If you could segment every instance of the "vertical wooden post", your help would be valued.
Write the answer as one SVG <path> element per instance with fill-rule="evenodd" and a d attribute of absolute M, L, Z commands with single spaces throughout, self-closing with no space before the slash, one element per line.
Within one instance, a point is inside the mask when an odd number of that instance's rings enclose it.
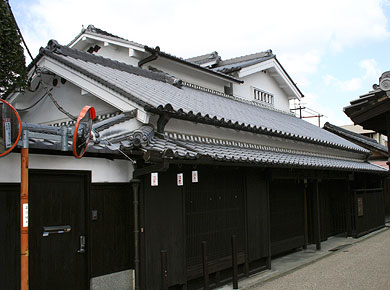
<path fill-rule="evenodd" d="M 318 180 L 315 180 L 314 185 L 314 209 L 315 217 L 314 221 L 315 235 L 316 248 L 317 250 L 321 250 L 321 239 L 320 220 L 320 210 L 319 197 L 319 193 Z"/>
<path fill-rule="evenodd" d="M 233 272 L 232 270 L 233 278 L 232 276 L 233 284 L 233 290 L 239 289 L 238 288 L 238 275 L 237 256 L 237 239 L 236 235 L 232 235 L 231 239 L 232 251 L 232 264 Z"/>
<path fill-rule="evenodd" d="M 268 249 L 267 266 L 268 269 L 271 269 L 272 266 L 271 265 L 272 249 L 271 232 L 271 223 L 270 196 L 270 184 L 272 180 L 270 172 L 267 172 L 266 185 L 267 205 L 267 227 L 268 245 Z"/>
<path fill-rule="evenodd" d="M 345 199 L 346 205 L 346 225 L 347 237 L 352 236 L 352 224 L 351 222 L 352 218 L 351 199 L 352 192 L 351 191 L 349 179 L 349 177 L 346 181 L 346 195 Z"/>
<path fill-rule="evenodd" d="M 168 290 L 168 277 L 167 260 L 167 252 L 166 250 L 162 250 L 160 253 L 161 259 L 161 280 L 162 290 Z"/>
<path fill-rule="evenodd" d="M 304 243 L 303 249 L 307 249 L 308 241 L 308 216 L 307 199 L 307 183 L 305 178 L 304 185 L 304 240 L 305 238 Z"/>
<path fill-rule="evenodd" d="M 204 290 L 209 290 L 209 280 L 208 265 L 207 248 L 207 243 L 206 241 L 202 241 L 202 251 L 203 269 L 204 286 Z"/>
<path fill-rule="evenodd" d="M 140 180 L 136 179 L 133 179 L 130 183 L 132 187 L 133 195 L 133 215 L 134 225 L 133 229 L 134 237 L 134 269 L 135 273 L 134 277 L 135 281 L 134 286 L 135 284 L 135 290 L 139 290 L 140 288 L 140 270 L 139 272 L 140 267 L 139 248 L 140 245 L 139 238 L 139 190 Z"/>
<path fill-rule="evenodd" d="M 388 142 L 387 140 L 388 154 L 388 159 L 387 164 L 389 167 L 389 171 L 390 169 L 390 112 L 387 112 L 385 119 L 386 119 L 386 128 L 387 138 Z"/>
<path fill-rule="evenodd" d="M 29 259 L 28 238 L 28 171 L 29 153 L 28 148 L 21 148 L 21 183 L 20 206 L 20 230 L 21 260 L 21 290 L 28 290 L 29 286 L 29 273 L 28 264 Z"/>

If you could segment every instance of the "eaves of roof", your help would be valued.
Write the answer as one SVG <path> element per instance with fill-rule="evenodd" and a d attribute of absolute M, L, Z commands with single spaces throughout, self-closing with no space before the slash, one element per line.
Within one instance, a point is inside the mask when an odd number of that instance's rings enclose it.
<path fill-rule="evenodd" d="M 146 111 L 158 114 L 165 114 L 173 118 L 210 125 L 255 133 L 259 134 L 263 134 L 276 137 L 297 141 L 318 145 L 326 146 L 327 147 L 368 154 L 369 151 L 360 147 L 358 148 L 354 148 L 333 143 L 319 139 L 294 134 L 281 130 L 277 130 L 245 123 L 235 122 L 222 118 L 220 119 L 215 116 L 203 115 L 199 113 L 195 114 L 191 111 L 187 113 L 181 109 L 177 110 L 173 110 L 172 106 L 168 105 L 166 107 L 158 106 L 157 108 L 150 106 L 145 107 Z"/>
<path fill-rule="evenodd" d="M 228 74 L 231 73 L 238 71 L 246 67 L 248 67 L 256 64 L 261 63 L 270 59 L 275 58 L 275 55 L 268 55 L 270 56 L 265 56 L 254 59 L 247 60 L 235 63 L 227 64 L 221 64 L 212 70 L 217 71 Z"/>
<path fill-rule="evenodd" d="M 165 74 L 152 72 L 98 56 L 61 46 L 55 42 L 51 42 L 49 47 L 41 50 L 41 55 L 46 55 L 98 82 L 143 107 L 148 111 L 159 114 L 167 114 L 175 118 L 235 129 L 285 138 L 359 153 L 368 154 L 369 151 L 288 114 L 273 111 L 259 107 L 248 101 L 245 102 L 224 94 L 218 95 L 190 87 L 176 87 Z"/>
<path fill-rule="evenodd" d="M 324 125 L 324 129 L 325 129 L 342 137 L 344 137 L 353 142 L 354 141 L 358 143 L 358 145 L 364 145 L 374 151 L 379 151 L 383 153 L 388 154 L 388 150 L 387 147 L 380 144 L 375 140 L 366 136 L 356 133 L 326 122 Z"/>
<path fill-rule="evenodd" d="M 218 72 L 208 68 L 200 66 L 200 65 L 183 59 L 172 55 L 161 51 L 158 49 L 153 48 L 146 46 L 145 45 L 145 50 L 153 54 L 156 54 L 163 57 L 177 62 L 196 69 L 218 77 L 224 79 L 235 82 L 236 83 L 244 83 L 244 81 L 226 74 Z"/>
<path fill-rule="evenodd" d="M 126 39 L 110 33 L 101 29 L 97 28 L 92 25 L 88 25 L 88 27 L 87 28 L 83 28 L 79 34 L 67 45 L 69 47 L 78 39 L 84 34 L 88 34 L 97 36 L 101 36 L 109 39 L 117 41 L 133 46 L 138 47 L 142 49 L 144 48 L 144 45 Z"/>
<path fill-rule="evenodd" d="M 285 75 L 297 91 L 299 93 L 300 97 L 304 97 L 303 93 L 301 91 L 291 77 L 284 68 L 278 60 L 276 56 L 277 55 L 270 54 L 272 55 L 269 55 L 253 59 L 245 60 L 240 62 L 223 65 L 223 64 L 217 67 L 213 68 L 213 70 L 228 74 L 230 74 L 234 72 L 237 72 L 244 68 L 261 63 L 267 61 L 271 59 L 274 59 Z"/>
<path fill-rule="evenodd" d="M 160 160 L 183 162 L 189 161 L 198 164 L 214 164 L 214 162 L 227 165 L 231 163 L 244 166 L 267 167 L 276 168 L 280 167 L 289 168 L 332 170 L 382 173 L 386 174 L 388 170 L 372 164 L 355 160 L 336 158 L 329 156 L 323 156 L 291 150 L 244 143 L 235 141 L 222 140 L 193 136 L 186 136 L 174 133 L 167 133 L 163 138 L 155 136 L 152 126 L 143 126 L 133 131 L 123 133 L 110 138 L 110 133 L 106 134 L 104 139 L 97 143 L 90 144 L 87 149 L 87 154 L 96 154 L 102 157 L 111 156 L 115 158 L 123 158 L 123 152 L 134 153 L 140 149 L 158 153 L 156 157 Z M 65 152 L 60 136 L 62 129 L 54 127 L 30 124 L 24 124 L 24 128 L 33 132 L 46 134 L 35 136 L 32 132 L 29 141 L 29 146 L 33 151 L 37 150 L 46 153 L 51 151 L 55 154 L 69 154 L 72 149 L 72 138 L 68 138 Z M 105 132 L 111 129 L 105 125 L 120 122 L 129 117 L 123 114 L 107 120 L 101 129 Z M 72 128 L 68 128 L 68 134 L 72 133 Z"/>
<path fill-rule="evenodd" d="M 198 64 L 200 65 L 211 62 L 214 62 L 214 65 L 218 64 L 221 59 L 220 57 L 216 51 L 214 51 L 214 52 L 186 59 L 186 61 Z"/>

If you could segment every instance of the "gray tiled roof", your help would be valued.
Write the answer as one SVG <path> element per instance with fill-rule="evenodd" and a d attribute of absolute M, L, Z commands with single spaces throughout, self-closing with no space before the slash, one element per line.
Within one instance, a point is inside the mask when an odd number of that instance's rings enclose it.
<path fill-rule="evenodd" d="M 87 28 L 83 28 L 79 34 L 68 44 L 68 46 L 72 45 L 80 36 L 86 32 L 93 34 L 100 35 L 107 37 L 108 37 L 114 40 L 118 40 L 124 43 L 126 43 L 133 46 L 141 48 L 144 48 L 144 45 L 140 44 L 136 42 L 132 41 L 126 39 L 110 33 L 101 29 L 97 28 L 96 27 L 92 25 L 88 25 Z"/>
<path fill-rule="evenodd" d="M 195 159 L 206 157 L 216 161 L 244 163 L 254 164 L 260 166 L 267 166 L 272 167 L 279 166 L 293 168 L 333 169 L 340 170 L 374 171 L 381 172 L 386 172 L 387 170 L 367 162 L 363 162 L 312 155 L 273 151 L 250 148 L 251 144 L 246 144 L 247 148 L 199 141 L 198 142 L 186 140 L 174 140 L 169 138 L 165 139 L 153 138 L 151 142 L 145 148 L 151 150 L 155 150 L 161 152 L 167 149 L 171 149 L 176 158 Z"/>
<path fill-rule="evenodd" d="M 56 46 L 54 53 L 47 49 L 42 50 L 41 53 L 47 55 L 119 93 L 142 106 L 154 108 L 170 108 L 170 112 L 200 118 L 216 120 L 222 126 L 239 126 L 239 129 L 273 135 L 316 144 L 367 153 L 367 150 L 334 134 L 315 126 L 292 115 L 274 111 L 257 106 L 248 101 L 241 101 L 229 96 L 223 96 L 185 86 L 180 88 L 174 85 L 165 75 L 145 70 L 90 54 Z"/>
<path fill-rule="evenodd" d="M 221 58 L 218 54 L 218 52 L 214 51 L 214 52 L 198 56 L 186 59 L 186 61 L 192 62 L 200 65 L 214 61 L 216 65 L 220 60 L 221 62 Z"/>
<path fill-rule="evenodd" d="M 257 166 L 300 168 L 329 169 L 359 171 L 366 171 L 387 172 L 387 170 L 369 163 L 352 160 L 339 159 L 329 156 L 322 156 L 316 155 L 284 149 L 268 147 L 232 141 L 220 140 L 210 140 L 209 138 L 181 136 L 176 138 L 172 138 L 167 135 L 163 138 L 154 135 L 154 131 L 152 127 L 148 126 L 143 126 L 136 130 L 130 132 L 126 130 L 120 134 L 103 124 L 101 137 L 99 143 L 91 143 L 87 149 L 87 153 L 107 154 L 120 156 L 120 151 L 133 150 L 139 148 L 159 152 L 163 157 L 166 153 L 169 158 L 177 159 L 194 160 L 207 158 L 217 161 L 253 164 Z M 39 133 L 36 137 L 32 132 L 29 141 L 30 148 L 35 149 L 41 149 L 57 151 L 61 151 L 61 128 L 40 125 L 24 124 L 24 129 Z M 67 151 L 72 151 L 72 130 L 68 129 L 69 138 L 67 144 Z M 122 122 L 122 119 L 116 116 L 111 119 L 109 125 Z M 22 140 L 18 145 L 22 146 Z M 123 113 L 122 117 L 127 118 Z"/>
<path fill-rule="evenodd" d="M 226 60 L 220 61 L 217 67 L 214 68 L 214 70 L 219 71 L 224 73 L 228 73 L 239 70 L 246 67 L 263 62 L 270 59 L 274 58 L 276 56 L 271 52 L 273 51 L 265 51 L 267 52 L 263 52 L 249 55 L 235 58 Z"/>
<path fill-rule="evenodd" d="M 373 149 L 374 150 L 378 150 L 382 152 L 387 154 L 388 150 L 386 146 L 380 144 L 374 139 L 345 129 L 329 123 L 330 122 L 326 122 L 324 125 L 324 129 L 325 129 L 340 136 L 352 139 L 352 141 L 356 141 L 358 145 L 362 144 L 367 146 Z"/>

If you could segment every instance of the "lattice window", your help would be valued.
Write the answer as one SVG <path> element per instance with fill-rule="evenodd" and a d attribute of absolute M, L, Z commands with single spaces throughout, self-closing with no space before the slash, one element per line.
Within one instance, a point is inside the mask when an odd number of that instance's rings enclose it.
<path fill-rule="evenodd" d="M 270 93 L 263 90 L 257 88 L 253 88 L 254 98 L 254 100 L 272 105 L 273 107 L 274 103 L 274 95 Z"/>

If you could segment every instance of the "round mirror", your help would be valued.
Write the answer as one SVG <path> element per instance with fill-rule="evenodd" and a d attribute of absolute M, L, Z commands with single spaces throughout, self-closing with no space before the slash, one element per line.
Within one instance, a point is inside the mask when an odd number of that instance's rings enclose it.
<path fill-rule="evenodd" d="M 0 157 L 4 156 L 13 150 L 13 149 L 17 144 L 20 138 L 22 130 L 22 125 L 21 120 L 17 112 L 14 107 L 4 100 L 0 99 Z"/>
<path fill-rule="evenodd" d="M 86 151 L 91 136 L 92 130 L 92 122 L 96 116 L 94 108 L 90 106 L 85 106 L 78 117 L 77 122 L 75 128 L 73 139 L 73 153 L 75 157 L 80 158 L 83 156 Z"/>

